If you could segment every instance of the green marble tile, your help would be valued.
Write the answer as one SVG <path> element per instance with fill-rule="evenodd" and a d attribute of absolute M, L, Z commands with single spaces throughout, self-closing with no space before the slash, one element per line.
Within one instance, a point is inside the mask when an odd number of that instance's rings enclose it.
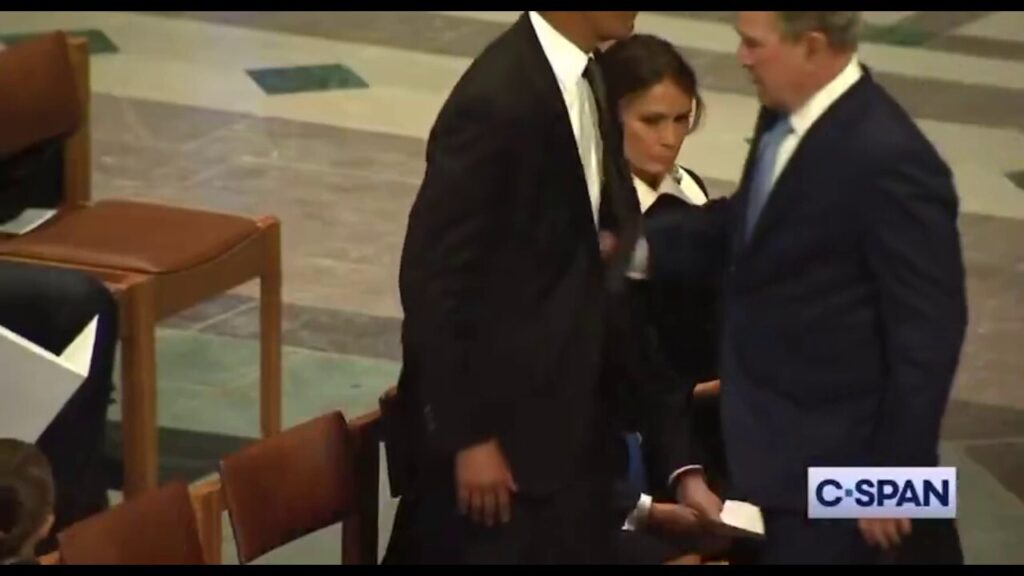
<path fill-rule="evenodd" d="M 321 65 L 273 68 L 247 70 L 248 75 L 269 95 L 273 95 L 332 90 L 365 88 L 369 86 L 366 81 L 351 69 L 341 64 Z"/>
<path fill-rule="evenodd" d="M 91 55 L 114 53 L 119 52 L 119 48 L 102 30 L 94 29 L 84 29 L 82 30 L 66 30 L 66 35 L 74 37 L 83 37 L 87 39 L 89 51 Z M 6 45 L 10 46 L 22 41 L 38 36 L 40 32 L 29 32 L 27 33 L 17 33 L 0 35 L 0 44 Z"/>
<path fill-rule="evenodd" d="M 934 33 L 912 25 L 897 24 L 887 26 L 865 25 L 862 36 L 863 41 L 902 46 L 920 46 L 934 37 Z"/>
<path fill-rule="evenodd" d="M 1007 176 L 1020 190 L 1024 191 L 1024 170 L 1012 172 L 1007 174 Z"/>
<path fill-rule="evenodd" d="M 158 422 L 161 427 L 241 437 L 257 437 L 259 433 L 259 386 L 258 341 L 167 329 L 158 331 Z M 287 428 L 331 410 L 340 409 L 350 418 L 375 409 L 380 394 L 397 381 L 400 366 L 394 362 L 285 347 L 283 353 L 283 423 Z M 115 422 L 120 420 L 120 405 L 111 405 L 108 418 Z"/>

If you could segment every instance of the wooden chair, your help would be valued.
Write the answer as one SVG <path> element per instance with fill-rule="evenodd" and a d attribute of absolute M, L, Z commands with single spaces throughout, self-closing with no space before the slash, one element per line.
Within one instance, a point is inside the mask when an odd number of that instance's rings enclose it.
<path fill-rule="evenodd" d="M 133 498 L 157 484 L 158 455 L 155 328 L 158 322 L 248 281 L 260 279 L 261 376 L 260 387 L 260 428 L 264 437 L 281 431 L 281 270 L 280 224 L 275 217 L 250 218 L 134 201 L 90 201 L 89 64 L 86 42 L 57 33 L 8 48 L 7 60 L 23 55 L 37 68 L 51 66 L 58 71 L 45 76 L 59 78 L 61 70 L 73 75 L 74 98 L 49 106 L 59 111 L 71 107 L 76 111 L 54 126 L 38 124 L 47 129 L 38 135 L 41 140 L 74 127 L 63 143 L 63 199 L 59 214 L 43 226 L 23 236 L 0 240 L 0 258 L 78 269 L 104 280 L 118 298 L 121 316 L 121 386 L 124 481 L 125 498 Z M 0 96 L 0 126 L 19 113 L 18 106 L 26 107 L 70 93 L 50 90 L 34 99 L 26 95 L 5 107 Z M 0 152 L 29 142 L 34 124 L 0 137 Z M 54 42 L 59 42 L 64 52 L 54 51 Z M 20 114 L 32 116 L 32 109 Z"/>
<path fill-rule="evenodd" d="M 46 564 L 121 564 L 144 565 L 169 564 L 221 564 L 221 514 L 223 509 L 219 480 L 215 478 L 195 485 L 191 489 L 183 482 L 173 482 L 72 525 L 58 534 L 59 548 L 57 553 L 41 558 L 40 562 Z"/>
<path fill-rule="evenodd" d="M 344 564 L 377 564 L 379 473 L 379 413 L 375 412 L 348 423 L 341 412 L 333 412 L 261 440 L 221 460 L 220 470 L 226 505 L 234 532 L 239 562 L 246 564 L 300 537 L 339 522 L 343 522 L 342 559 Z"/>

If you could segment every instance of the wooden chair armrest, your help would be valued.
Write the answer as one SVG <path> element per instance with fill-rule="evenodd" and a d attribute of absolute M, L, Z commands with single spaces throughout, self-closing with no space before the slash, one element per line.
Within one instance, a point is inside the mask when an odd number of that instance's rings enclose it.
<path fill-rule="evenodd" d="M 193 484 L 189 490 L 193 508 L 196 518 L 200 541 L 207 564 L 218 565 L 222 563 L 222 514 L 225 509 L 225 501 L 223 497 L 220 476 L 216 476 Z"/>

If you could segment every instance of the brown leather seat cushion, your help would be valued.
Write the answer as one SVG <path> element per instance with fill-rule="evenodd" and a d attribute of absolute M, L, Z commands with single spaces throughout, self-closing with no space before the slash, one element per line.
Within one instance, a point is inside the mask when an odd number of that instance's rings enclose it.
<path fill-rule="evenodd" d="M 197 526 L 187 486 L 184 482 L 173 482 L 77 523 L 61 532 L 58 537 L 62 562 L 66 564 L 113 564 L 122 565 L 189 564 L 193 565 L 205 563 Z"/>
<path fill-rule="evenodd" d="M 17 257 L 152 274 L 170 273 L 185 270 L 207 262 L 227 252 L 258 232 L 257 222 L 245 217 L 141 202 L 109 200 L 65 212 L 40 228 L 20 237 L 0 241 L 0 254 Z"/>
<path fill-rule="evenodd" d="M 80 107 L 77 96 L 66 37 L 63 33 L 57 32 L 20 42 L 0 52 L 0 127 L 0 157 L 4 157 L 57 136 L 72 133 L 80 121 Z"/>

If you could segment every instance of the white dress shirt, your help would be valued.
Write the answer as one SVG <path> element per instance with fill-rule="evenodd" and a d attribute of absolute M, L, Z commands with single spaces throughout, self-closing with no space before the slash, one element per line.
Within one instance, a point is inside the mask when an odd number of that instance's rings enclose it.
<path fill-rule="evenodd" d="M 553 71 L 562 94 L 577 146 L 587 185 L 595 227 L 598 221 L 602 182 L 602 146 L 597 105 L 589 84 L 582 75 L 591 57 L 566 38 L 535 11 L 529 11 L 529 18 L 544 53 Z"/>

